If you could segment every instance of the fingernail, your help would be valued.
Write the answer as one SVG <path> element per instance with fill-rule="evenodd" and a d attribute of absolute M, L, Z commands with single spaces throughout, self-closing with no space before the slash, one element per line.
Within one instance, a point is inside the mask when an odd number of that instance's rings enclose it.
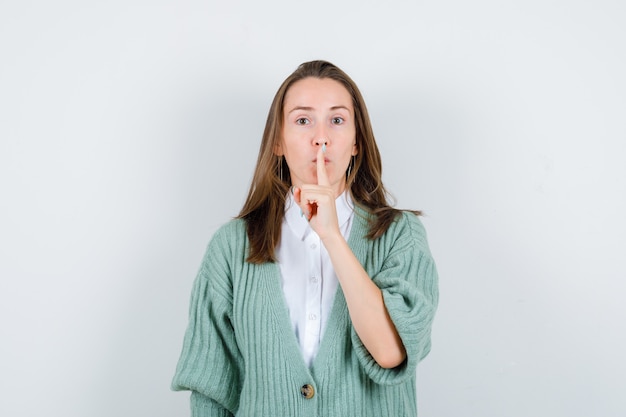
<path fill-rule="evenodd" d="M 324 143 L 322 147 L 322 152 L 325 153 L 326 151 L 326 144 Z"/>

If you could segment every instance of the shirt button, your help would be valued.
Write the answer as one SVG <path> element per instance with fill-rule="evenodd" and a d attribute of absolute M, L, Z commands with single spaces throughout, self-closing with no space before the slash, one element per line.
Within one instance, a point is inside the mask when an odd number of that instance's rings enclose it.
<path fill-rule="evenodd" d="M 310 247 L 312 249 L 316 249 L 317 245 L 315 244 L 311 244 Z"/>
<path fill-rule="evenodd" d="M 309 316 L 309 320 L 317 320 L 317 315 L 315 314 L 310 314 Z"/>
<path fill-rule="evenodd" d="M 304 398 L 309 399 L 313 398 L 314 394 L 315 394 L 313 386 L 309 384 L 306 384 L 302 386 L 300 390 L 301 393 Z"/>
<path fill-rule="evenodd" d="M 317 283 L 318 281 L 319 280 L 315 277 L 311 277 L 310 280 L 312 283 Z"/>

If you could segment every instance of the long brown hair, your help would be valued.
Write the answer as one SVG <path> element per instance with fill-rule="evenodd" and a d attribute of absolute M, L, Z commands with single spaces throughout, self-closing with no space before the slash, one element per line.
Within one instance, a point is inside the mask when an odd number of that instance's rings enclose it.
<path fill-rule="evenodd" d="M 275 262 L 275 249 L 280 240 L 281 230 L 287 193 L 291 184 L 289 169 L 283 157 L 275 155 L 274 150 L 281 140 L 283 121 L 285 95 L 291 86 L 296 82 L 309 77 L 324 79 L 328 78 L 339 82 L 344 86 L 352 97 L 355 115 L 357 154 L 353 157 L 346 175 L 346 182 L 354 203 L 370 213 L 369 222 L 370 228 L 366 238 L 375 239 L 383 234 L 401 211 L 391 207 L 387 200 L 388 194 L 382 183 L 382 167 L 380 154 L 377 146 L 364 100 L 354 81 L 338 67 L 326 61 L 317 60 L 301 64 L 282 84 L 274 97 L 268 116 L 250 189 L 245 203 L 238 216 L 246 222 L 250 248 L 247 261 L 253 263 Z M 419 211 L 411 211 L 419 216 Z"/>

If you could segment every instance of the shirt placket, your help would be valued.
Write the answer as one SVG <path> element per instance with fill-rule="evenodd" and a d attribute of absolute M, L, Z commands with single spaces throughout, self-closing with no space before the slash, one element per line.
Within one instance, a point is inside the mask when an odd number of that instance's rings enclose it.
<path fill-rule="evenodd" d="M 306 239 L 307 263 L 306 302 L 305 314 L 306 320 L 305 339 L 303 345 L 307 357 L 313 357 L 316 351 L 320 336 L 321 326 L 321 302 L 322 290 L 320 239 L 315 233 L 311 233 Z"/>

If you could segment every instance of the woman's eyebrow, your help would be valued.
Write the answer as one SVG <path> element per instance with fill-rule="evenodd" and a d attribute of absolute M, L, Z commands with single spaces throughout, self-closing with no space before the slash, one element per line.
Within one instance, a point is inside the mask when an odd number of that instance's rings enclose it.
<path fill-rule="evenodd" d="M 332 110 L 336 110 L 343 109 L 350 112 L 351 111 L 353 111 L 346 106 L 342 105 L 338 105 L 330 108 Z"/>
<path fill-rule="evenodd" d="M 289 114 L 295 111 L 302 111 L 300 110 L 306 111 L 310 111 L 315 110 L 311 107 L 303 106 L 296 106 L 288 112 Z"/>

